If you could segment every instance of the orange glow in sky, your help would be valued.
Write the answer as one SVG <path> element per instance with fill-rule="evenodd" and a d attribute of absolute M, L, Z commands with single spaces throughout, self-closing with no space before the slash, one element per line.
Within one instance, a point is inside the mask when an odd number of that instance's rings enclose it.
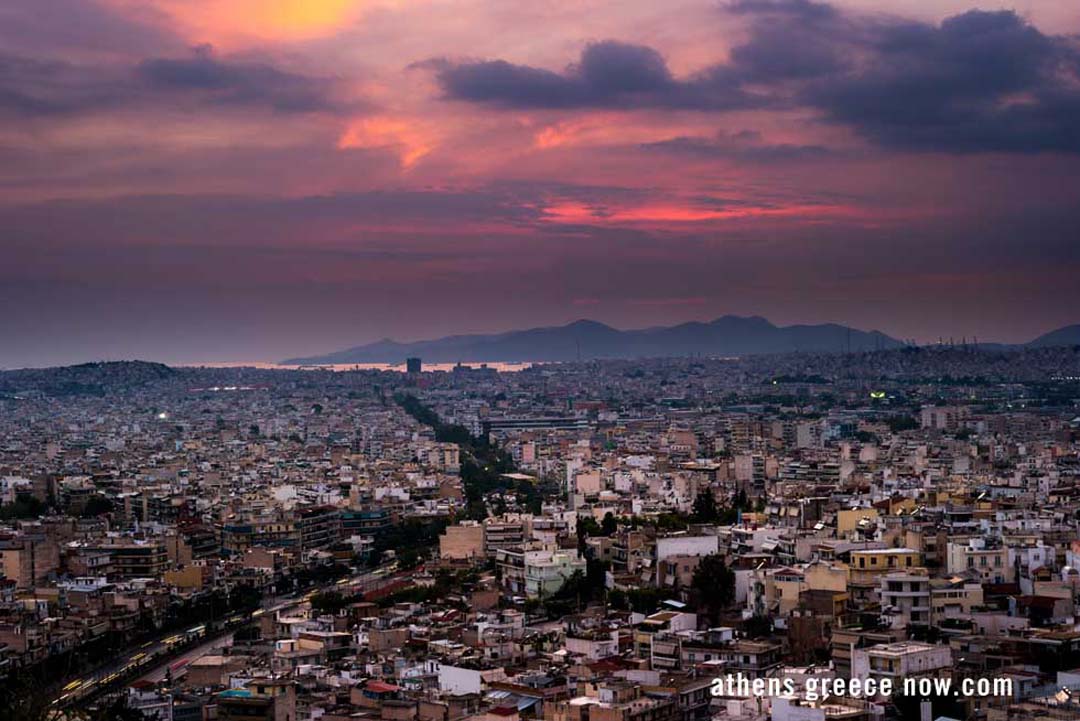
<path fill-rule="evenodd" d="M 714 209 L 673 204 L 653 204 L 623 208 L 600 207 L 570 202 L 547 205 L 544 214 L 549 221 L 560 223 L 618 224 L 623 223 L 695 223 L 761 217 L 811 217 L 853 215 L 858 214 L 856 209 L 843 206 L 821 205 L 791 205 L 778 207 L 746 206 Z"/>
<path fill-rule="evenodd" d="M 374 4 L 369 0 L 151 0 L 153 5 L 176 23 L 178 27 L 191 42 L 198 43 L 208 42 L 228 48 L 235 46 L 267 41 L 302 41 L 333 34 L 345 29 Z M 115 4 L 122 4 L 130 8 L 140 8 L 130 0 L 109 0 Z"/>
<path fill-rule="evenodd" d="M 434 149 L 435 141 L 431 134 L 416 124 L 401 118 L 389 117 L 367 118 L 350 123 L 338 142 L 338 149 L 389 149 L 398 154 L 402 168 L 409 168 Z"/>

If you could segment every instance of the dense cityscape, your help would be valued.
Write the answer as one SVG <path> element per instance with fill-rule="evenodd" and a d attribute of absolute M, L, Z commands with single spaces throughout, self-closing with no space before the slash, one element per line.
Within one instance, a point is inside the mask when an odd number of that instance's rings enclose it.
<path fill-rule="evenodd" d="M 1080 721 L 1080 0 L 0 0 L 0 721 Z"/>
<path fill-rule="evenodd" d="M 945 344 L 855 353 L 580 361 L 501 372 L 480 364 L 433 371 L 414 358 L 404 371 L 174 367 L 137 361 L 0 373 L 0 663 L 7 714 L 14 718 L 109 718 L 440 721 L 788 721 L 947 718 L 999 721 L 1078 718 L 1080 673 L 1080 348 L 1064 347 L 1002 351 Z M 846 679 L 987 679 L 978 694 L 844 693 Z M 783 683 L 767 695 L 718 678 Z"/>

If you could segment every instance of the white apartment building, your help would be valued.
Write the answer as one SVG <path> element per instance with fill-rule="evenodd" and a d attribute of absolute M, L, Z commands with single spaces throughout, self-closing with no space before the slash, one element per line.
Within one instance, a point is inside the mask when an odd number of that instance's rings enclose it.
<path fill-rule="evenodd" d="M 1012 583 L 1015 579 L 1015 567 L 1010 564 L 1008 549 L 1003 546 L 993 546 L 988 544 L 984 538 L 971 538 L 965 543 L 950 542 L 947 547 L 946 569 L 949 574 L 963 574 L 973 570 L 984 583 Z"/>
<path fill-rule="evenodd" d="M 497 551 L 496 562 L 502 574 L 502 583 L 505 593 L 533 598 L 541 598 L 549 596 L 557 592 L 569 577 L 578 571 L 586 573 L 586 562 L 576 550 L 554 549 L 543 549 L 527 550 L 520 548 L 504 548 Z"/>
<path fill-rule="evenodd" d="M 871 678 L 879 679 L 890 678 L 898 688 L 905 678 L 931 675 L 951 667 L 951 649 L 947 646 L 939 646 L 916 642 L 898 642 L 872 646 L 854 650 L 852 654 L 852 678 L 866 679 Z"/>
<path fill-rule="evenodd" d="M 925 626 L 930 624 L 932 607 L 931 598 L 930 578 L 926 572 L 906 571 L 898 571 L 885 574 L 880 578 L 879 591 L 883 620 L 891 626 L 899 628 L 915 625 Z"/>

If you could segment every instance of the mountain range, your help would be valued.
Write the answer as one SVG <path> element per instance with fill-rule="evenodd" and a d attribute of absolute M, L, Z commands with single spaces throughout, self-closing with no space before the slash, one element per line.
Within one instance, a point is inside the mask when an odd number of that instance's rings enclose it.
<path fill-rule="evenodd" d="M 1040 347 L 1071 346 L 1080 345 L 1080 324 L 1074 324 L 1047 333 L 1033 340 L 1026 344 L 1027 347 Z"/>
<path fill-rule="evenodd" d="M 323 355 L 293 358 L 281 361 L 281 365 L 319 365 L 365 363 L 400 363 L 409 357 L 418 357 L 428 363 L 484 362 L 572 361 L 578 359 L 693 356 L 732 356 L 794 352 L 843 352 L 898 348 L 903 342 L 878 331 L 864 331 L 837 324 L 778 326 L 759 316 L 746 317 L 726 315 L 709 322 L 688 322 L 673 326 L 630 330 L 619 330 L 593 320 L 580 320 L 561 326 L 536 328 L 493 334 L 456 335 L 430 340 L 404 343 L 387 339 Z M 1024 345 L 1028 347 L 1044 347 L 1080 344 L 1080 327 L 1080 323 L 1048 333 Z M 1015 347 L 998 344 L 981 344 L 980 347 L 1000 349 Z"/>
<path fill-rule="evenodd" d="M 810 351 L 818 352 L 893 348 L 901 346 L 902 342 L 876 331 L 862 331 L 835 324 L 778 326 L 761 317 L 742 317 L 728 315 L 709 322 L 689 322 L 673 326 L 631 330 L 619 330 L 595 321 L 581 320 L 562 326 L 537 328 L 486 335 L 456 335 L 433 340 L 403 343 L 388 339 L 324 355 L 284 360 L 283 365 L 345 364 L 354 363 L 399 363 L 408 357 L 419 357 L 433 363 L 489 361 L 493 362 L 570 361 L 575 359 L 653 357 L 707 355 L 717 356 Z"/>

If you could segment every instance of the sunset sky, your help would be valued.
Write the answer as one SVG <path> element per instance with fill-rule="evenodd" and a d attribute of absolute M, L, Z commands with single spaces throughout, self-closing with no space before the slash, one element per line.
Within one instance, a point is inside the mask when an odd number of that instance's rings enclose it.
<path fill-rule="evenodd" d="M 390 336 L 400 340 L 558 324 L 585 317 L 626 328 L 752 313 L 783 323 L 835 321 L 926 342 L 948 335 L 1017 342 L 1080 319 L 1080 3 L 1069 0 L 1021 0 L 974 5 L 962 0 L 622 0 L 4 0 L 0 5 L 0 368 L 132 357 L 173 362 L 276 359 L 337 349 Z"/>

